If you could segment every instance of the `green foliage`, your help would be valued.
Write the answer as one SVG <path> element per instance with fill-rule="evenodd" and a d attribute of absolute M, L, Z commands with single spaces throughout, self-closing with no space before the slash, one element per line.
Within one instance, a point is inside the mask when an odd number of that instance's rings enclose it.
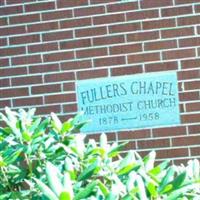
<path fill-rule="evenodd" d="M 86 122 L 78 122 L 82 113 L 78 115 L 74 118 L 62 123 L 54 113 L 51 113 L 51 117 L 44 119 L 34 116 L 35 110 L 32 109 L 27 112 L 23 110 L 15 112 L 6 107 L 5 114 L 0 115 L 6 126 L 0 129 L 0 200 L 10 199 L 11 200 L 17 199 L 34 200 L 119 200 L 180 200 L 200 199 L 200 168 L 198 159 L 189 161 L 187 166 L 182 166 L 169 165 L 169 161 L 165 161 L 155 166 L 156 153 L 152 152 L 143 158 L 136 152 L 132 150 L 123 158 L 120 154 L 123 148 L 127 143 L 116 144 L 118 143 L 109 144 L 105 134 L 101 135 L 99 143 L 92 139 L 85 143 L 85 136 L 81 134 L 75 134 Z"/>

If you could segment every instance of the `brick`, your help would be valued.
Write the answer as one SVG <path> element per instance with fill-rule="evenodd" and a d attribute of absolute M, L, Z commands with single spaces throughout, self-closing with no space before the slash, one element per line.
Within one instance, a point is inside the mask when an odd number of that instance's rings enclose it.
<path fill-rule="evenodd" d="M 50 10 L 55 9 L 55 3 L 53 2 L 43 2 L 39 3 L 29 4 L 25 5 L 25 12 L 30 12 L 39 11 Z"/>
<path fill-rule="evenodd" d="M 93 57 L 106 56 L 107 54 L 107 48 L 90 48 L 92 49 L 77 50 L 76 53 L 76 57 L 78 58 L 82 58 Z"/>
<path fill-rule="evenodd" d="M 0 88 L 7 87 L 8 87 L 10 86 L 10 82 L 9 78 L 4 78 L 6 79 L 0 79 Z"/>
<path fill-rule="evenodd" d="M 145 130 L 128 131 L 122 131 L 118 133 L 118 138 L 120 141 L 123 140 L 140 139 L 143 138 L 150 138 L 150 130 L 147 129 Z"/>
<path fill-rule="evenodd" d="M 0 100 L 0 108 L 4 108 L 3 109 L 7 106 L 7 107 L 11 107 L 11 101 L 9 100 Z"/>
<path fill-rule="evenodd" d="M 175 59 L 184 58 L 191 57 L 195 57 L 195 49 L 180 49 L 178 50 L 174 50 L 164 51 L 163 54 L 163 58 L 164 60 Z"/>
<path fill-rule="evenodd" d="M 181 61 L 181 65 L 182 69 L 195 68 L 199 68 L 200 66 L 200 59 L 198 59 L 194 58 L 196 59 L 183 60 Z"/>
<path fill-rule="evenodd" d="M 7 0 L 6 4 L 8 5 L 15 4 L 20 4 L 30 2 L 34 2 L 37 0 Z"/>
<path fill-rule="evenodd" d="M 23 12 L 23 8 L 22 5 L 19 5 L 15 6 L 11 6 L 7 7 L 7 6 L 0 7 L 0 16 L 4 16 L 14 14 L 18 14 Z"/>
<path fill-rule="evenodd" d="M 118 56 L 114 57 L 110 57 L 100 58 L 94 59 L 94 65 L 95 67 L 108 66 L 112 66 L 125 64 L 126 60 L 125 62 L 125 56 Z"/>
<path fill-rule="evenodd" d="M 41 23 L 29 25 L 27 25 L 27 31 L 30 32 L 34 32 L 47 31 L 54 30 L 58 29 L 59 25 L 58 27 L 58 22 L 47 22 L 45 23 Z"/>
<path fill-rule="evenodd" d="M 92 134 L 86 135 L 86 141 L 90 141 L 88 140 L 93 139 L 97 142 L 99 141 L 100 137 L 100 133 L 94 133 L 96 134 Z M 116 134 L 112 132 L 108 132 L 107 135 L 108 142 L 109 141 L 116 141 Z"/>
<path fill-rule="evenodd" d="M 105 12 L 105 7 L 103 6 L 99 6 L 95 7 L 86 7 L 86 8 L 84 7 L 80 8 L 76 8 L 74 9 L 74 13 L 75 17 L 82 16 L 89 16 L 99 14 L 104 14 Z"/>
<path fill-rule="evenodd" d="M 177 44 L 176 40 L 167 40 L 165 41 L 160 41 L 148 42 L 144 43 L 144 50 L 146 51 L 153 50 L 168 49 L 177 48 Z"/>
<path fill-rule="evenodd" d="M 199 35 L 200 33 L 200 26 L 197 26 L 197 31 Z"/>
<path fill-rule="evenodd" d="M 181 158 L 175 159 L 172 160 L 175 165 L 180 165 L 178 166 L 182 165 L 186 165 L 185 166 L 187 165 L 189 160 L 190 160 L 190 156 L 189 158 L 187 158 L 179 159 Z"/>
<path fill-rule="evenodd" d="M 180 93 L 179 96 L 179 100 L 182 101 L 189 101 L 196 100 L 200 100 L 200 97 L 198 92 L 196 91 L 194 92 L 188 92 Z"/>
<path fill-rule="evenodd" d="M 15 97 L 26 96 L 30 93 L 28 93 L 28 88 L 24 87 L 22 88 L 16 88 L 4 89 L 0 89 L 0 98 L 4 98 Z"/>
<path fill-rule="evenodd" d="M 179 82 L 178 85 L 178 91 L 183 92 L 184 90 L 183 86 L 183 82 Z"/>
<path fill-rule="evenodd" d="M 195 145 L 199 144 L 200 136 L 186 136 L 188 137 L 184 137 L 172 138 L 172 145 L 175 146 L 189 146 L 193 145 L 197 144 Z"/>
<path fill-rule="evenodd" d="M 40 42 L 40 35 L 38 34 L 33 34 L 35 35 L 21 36 L 13 37 L 9 38 L 9 41 L 11 45 L 19 44 L 23 44 L 32 43 Z"/>
<path fill-rule="evenodd" d="M 157 31 L 147 31 L 149 32 L 145 32 L 135 33 L 127 34 L 127 38 L 128 42 L 135 41 L 145 41 L 150 40 L 159 39 L 159 32 Z"/>
<path fill-rule="evenodd" d="M 66 104 L 68 105 L 63 105 L 63 109 L 64 113 L 78 112 L 77 111 L 77 104 Z"/>
<path fill-rule="evenodd" d="M 89 79 L 103 77 L 107 77 L 108 75 L 108 70 L 106 69 L 98 69 L 98 70 L 82 71 L 77 72 L 77 79 L 80 80 L 85 79 Z"/>
<path fill-rule="evenodd" d="M 51 41 L 60 40 L 69 39 L 73 38 L 73 33 L 70 29 L 70 31 L 62 31 L 54 32 L 46 33 L 42 34 L 42 40 L 45 41 Z"/>
<path fill-rule="evenodd" d="M 198 56 L 200 56 L 200 48 L 198 48 Z M 198 40 L 197 44 L 199 42 Z M 200 38 L 199 37 L 199 39 L 200 39 Z"/>
<path fill-rule="evenodd" d="M 63 81 L 74 80 L 75 78 L 74 73 L 72 72 L 62 72 L 62 73 L 46 74 L 44 77 L 44 81 L 47 82 L 59 82 Z"/>
<path fill-rule="evenodd" d="M 82 60 L 78 61 L 74 61 L 62 62 L 61 65 L 61 70 L 65 71 L 70 70 L 85 69 L 90 68 L 92 67 L 92 63 L 91 60 Z"/>
<path fill-rule="evenodd" d="M 113 25 L 109 26 L 109 33 L 114 33 L 123 32 L 127 32 L 139 30 L 141 29 L 140 23 L 125 23 L 121 24 Z"/>
<path fill-rule="evenodd" d="M 59 105 L 50 105 L 48 106 L 47 105 L 38 107 L 37 106 L 36 115 L 40 115 L 44 114 L 42 115 L 46 114 L 44 115 L 50 115 L 48 114 L 52 112 L 56 113 L 60 113 L 61 111 L 61 106 Z"/>
<path fill-rule="evenodd" d="M 168 137 L 182 135 L 186 135 L 186 127 L 184 126 L 177 126 L 179 127 L 159 128 L 153 129 L 153 137 Z"/>
<path fill-rule="evenodd" d="M 29 23 L 36 22 L 40 21 L 40 15 L 38 14 L 32 14 L 30 15 L 22 15 L 11 17 L 9 19 L 10 24 L 16 24 Z"/>
<path fill-rule="evenodd" d="M 181 80 L 191 79 L 198 78 L 200 77 L 200 70 L 198 69 L 199 70 L 194 70 L 182 71 L 178 72 L 178 79 Z"/>
<path fill-rule="evenodd" d="M 7 44 L 7 39 L 5 38 L 0 38 L 0 47 L 8 45 Z"/>
<path fill-rule="evenodd" d="M 44 65 L 46 64 L 43 64 L 39 65 L 30 65 L 29 68 L 29 72 L 30 74 L 37 73 L 43 73 L 48 72 L 59 71 L 59 65 L 57 64 L 48 64 Z"/>
<path fill-rule="evenodd" d="M 114 4 L 110 4 L 106 5 L 107 7 L 107 12 L 116 12 L 127 11 L 131 10 L 130 11 L 138 9 L 138 3 L 136 2 L 122 2 L 120 3 Z"/>
<path fill-rule="evenodd" d="M 75 33 L 76 37 L 86 37 L 90 36 L 105 35 L 107 32 L 107 30 L 105 26 L 101 27 L 89 28 L 82 29 L 79 29 L 75 30 Z"/>
<path fill-rule="evenodd" d="M 22 77 L 12 78 L 11 81 L 12 86 L 27 85 L 34 84 L 38 84 L 42 83 L 42 76 L 40 75 L 36 76 L 28 76 Z"/>
<path fill-rule="evenodd" d="M 192 6 L 186 6 L 182 7 L 173 7 L 161 9 L 161 13 L 162 17 L 175 16 L 185 15 L 188 14 L 192 14 L 193 10 L 192 11 Z"/>
<path fill-rule="evenodd" d="M 200 120 L 200 114 L 188 114 L 186 115 L 182 115 L 181 118 L 182 123 L 197 123 L 198 122 L 199 124 Z"/>
<path fill-rule="evenodd" d="M 200 89 L 200 81 L 198 80 L 194 80 L 196 81 L 186 82 L 185 81 L 184 86 L 185 90 L 191 90 Z M 199 73 L 199 78 L 200 76 L 200 71 Z"/>
<path fill-rule="evenodd" d="M 148 8 L 161 7 L 173 5 L 173 1 L 171 0 L 161 0 L 157 1 L 153 0 L 142 0 L 144 1 L 140 1 L 141 7 L 142 8 Z"/>
<path fill-rule="evenodd" d="M 141 52 L 142 50 L 142 44 L 129 44 L 125 45 L 121 45 L 113 46 L 109 48 L 109 51 L 111 55 L 120 54 L 124 54 L 137 52 Z"/>
<path fill-rule="evenodd" d="M 65 1 L 61 0 L 57 0 L 57 4 L 58 8 L 62 8 L 67 7 L 67 8 L 72 7 L 81 6 L 88 5 L 88 0 L 83 0 L 79 1 L 69 0 Z"/>
<path fill-rule="evenodd" d="M 5 36 L 14 35 L 26 33 L 26 31 L 25 26 L 14 26 L 12 27 L 0 28 L 0 36 Z"/>
<path fill-rule="evenodd" d="M 108 36 L 98 37 L 92 38 L 93 44 L 94 46 L 98 45 L 96 46 L 104 45 L 113 44 L 124 43 L 125 41 L 124 35 L 118 35 L 116 36 Z"/>
<path fill-rule="evenodd" d="M 179 104 L 179 107 L 180 113 L 185 113 L 186 112 L 184 106 L 184 104 Z"/>
<path fill-rule="evenodd" d="M 68 94 L 62 94 L 54 95 L 56 94 L 52 95 L 49 95 L 44 97 L 45 101 L 45 104 L 62 103 L 63 101 L 63 103 L 68 102 L 74 102 L 76 101 L 76 97 L 75 93 L 70 93 Z"/>
<path fill-rule="evenodd" d="M 199 134 L 200 132 L 200 125 L 199 124 L 197 125 L 190 125 L 188 126 L 189 134 Z"/>
<path fill-rule="evenodd" d="M 165 30 L 161 30 L 161 34 L 162 38 L 170 38 L 174 37 L 178 38 L 176 37 L 181 37 L 193 35 L 195 34 L 194 32 L 194 28 L 192 27 L 187 27 L 185 28 L 181 28 L 171 29 Z"/>
<path fill-rule="evenodd" d="M 9 66 L 9 59 L 5 58 L 6 59 L 0 59 L 0 67 L 5 67 Z"/>
<path fill-rule="evenodd" d="M 24 56 L 14 57 L 11 59 L 12 63 L 12 65 L 20 65 L 27 64 L 38 63 L 42 62 L 41 59 L 40 55 L 31 55 L 27 56 Z"/>
<path fill-rule="evenodd" d="M 17 47 L 13 48 L 15 47 L 12 47 L 8 48 L 1 48 L 0 51 L 0 57 L 8 56 L 17 55 L 24 54 L 26 51 L 25 47 Z"/>
<path fill-rule="evenodd" d="M 75 91 L 75 83 L 73 82 L 66 82 L 68 83 L 63 83 L 63 91 Z"/>
<path fill-rule="evenodd" d="M 90 0 L 90 4 L 101 4 L 105 3 L 118 2 L 118 0 L 108 0 L 110 1 L 106 0 Z"/>
<path fill-rule="evenodd" d="M 43 104 L 43 100 L 42 96 L 40 97 L 35 97 L 31 96 L 33 97 L 23 98 L 17 99 L 13 99 L 13 105 L 16 106 L 30 106 L 41 105 Z"/>
<path fill-rule="evenodd" d="M 178 26 L 190 25 L 195 24 L 199 24 L 200 22 L 200 16 L 199 16 L 195 15 L 197 16 L 185 17 L 181 17 L 177 19 L 177 22 Z"/>
<path fill-rule="evenodd" d="M 159 13 L 158 10 L 150 10 L 146 11 L 142 10 L 143 11 L 139 11 L 129 12 L 126 14 L 128 22 L 130 20 L 139 20 L 146 19 L 157 18 L 159 17 Z"/>
<path fill-rule="evenodd" d="M 194 103 L 190 103 L 186 104 L 186 110 L 187 112 L 200 111 L 200 102 L 196 102 Z"/>
<path fill-rule="evenodd" d="M 75 114 L 67 114 L 63 115 L 58 115 L 59 119 L 63 122 L 64 122 L 70 119 L 75 117 Z"/>
<path fill-rule="evenodd" d="M 148 72 L 161 71 L 176 70 L 178 69 L 178 64 L 175 60 L 175 62 L 167 62 L 157 63 L 149 64 L 145 64 L 145 71 Z"/>
<path fill-rule="evenodd" d="M 58 50 L 58 43 L 42 43 L 40 44 L 39 44 L 28 46 L 28 52 L 31 53 L 41 52 L 54 51 Z"/>
<path fill-rule="evenodd" d="M 171 158 L 184 157 L 188 156 L 188 152 L 189 153 L 187 148 L 183 148 L 171 149 L 167 148 L 169 149 L 157 150 L 157 159 L 166 158 Z"/>
<path fill-rule="evenodd" d="M 124 67 L 112 68 L 111 71 L 111 75 L 114 76 L 129 75 L 134 74 L 141 73 L 143 72 L 142 65 L 138 65 L 136 66 Z"/>
<path fill-rule="evenodd" d="M 143 28 L 143 30 L 154 29 L 159 29 L 171 27 L 175 27 L 176 26 L 175 19 L 160 19 L 158 20 L 144 21 L 142 22 Z"/>
<path fill-rule="evenodd" d="M 5 1 L 4 0 L 0 0 L 0 5 L 5 5 Z"/>
<path fill-rule="evenodd" d="M 65 60 L 73 59 L 74 57 L 74 53 L 71 51 L 67 51 L 69 52 L 60 52 L 56 53 L 48 54 L 43 55 L 44 62 L 52 62 L 56 61 Z"/>
<path fill-rule="evenodd" d="M 198 5 L 195 5 L 195 11 L 196 13 L 200 13 L 200 5 L 196 4 Z"/>
<path fill-rule="evenodd" d="M 86 140 L 87 142 L 92 139 L 94 139 L 96 142 L 99 141 L 100 137 L 100 133 L 96 133 L 98 134 L 92 134 L 86 135 Z"/>
<path fill-rule="evenodd" d="M 90 47 L 92 46 L 91 39 L 80 39 L 76 40 L 71 40 L 60 42 L 60 48 L 63 49 L 70 49 L 79 48 Z"/>
<path fill-rule="evenodd" d="M 6 26 L 7 24 L 7 18 L 0 18 L 0 26 Z"/>
<path fill-rule="evenodd" d="M 10 83 L 9 78 L 4 78 L 6 79 L 0 79 L 0 88 L 6 87 L 10 86 Z"/>
<path fill-rule="evenodd" d="M 150 140 L 141 140 L 137 142 L 139 149 L 147 149 L 151 148 L 151 149 L 155 148 L 159 148 L 168 147 L 170 146 L 170 142 L 169 139 L 152 139 Z"/>
<path fill-rule="evenodd" d="M 60 24 L 61 28 L 69 28 L 78 27 L 91 26 L 92 22 L 90 17 L 88 18 L 73 19 L 69 19 L 62 21 L 60 21 Z"/>
<path fill-rule="evenodd" d="M 160 59 L 160 54 L 158 53 L 141 53 L 143 54 L 128 55 L 128 61 L 129 65 L 131 63 L 140 63 L 152 61 L 159 61 Z"/>
<path fill-rule="evenodd" d="M 191 154 L 191 156 L 199 156 L 200 148 L 200 147 L 192 147 L 190 148 Z"/>
<path fill-rule="evenodd" d="M 199 3 L 199 0 L 176 0 L 175 3 L 176 5 L 183 4 L 195 3 Z"/>
<path fill-rule="evenodd" d="M 200 44 L 200 37 L 195 37 L 197 38 L 193 38 L 181 39 L 179 41 L 179 46 L 182 47 L 186 47 L 199 46 Z"/>
<path fill-rule="evenodd" d="M 124 22 L 125 20 L 125 15 L 123 14 L 114 14 L 112 15 L 105 15 L 101 16 L 93 17 L 93 21 L 94 25 L 103 24 L 108 24 L 120 22 Z"/>
<path fill-rule="evenodd" d="M 31 88 L 31 94 L 39 94 L 50 93 L 61 92 L 61 85 L 59 84 L 51 84 L 49 85 L 33 86 Z"/>
<path fill-rule="evenodd" d="M 18 75 L 23 75 L 27 74 L 27 68 L 25 67 L 20 67 L 14 68 L 16 67 L 12 67 L 8 68 L 4 68 L 0 69 L 0 76 L 2 77 L 6 77 Z"/>
<path fill-rule="evenodd" d="M 125 145 L 126 146 L 122 149 L 125 151 L 136 149 L 136 142 L 134 141 L 129 141 L 129 143 Z"/>
<path fill-rule="evenodd" d="M 55 10 L 52 12 L 42 13 L 41 16 L 42 16 L 42 20 L 45 21 L 53 20 L 58 19 L 62 19 L 71 18 L 73 17 L 72 12 L 72 10 L 65 10 L 61 11 L 63 10 L 55 11 Z"/>

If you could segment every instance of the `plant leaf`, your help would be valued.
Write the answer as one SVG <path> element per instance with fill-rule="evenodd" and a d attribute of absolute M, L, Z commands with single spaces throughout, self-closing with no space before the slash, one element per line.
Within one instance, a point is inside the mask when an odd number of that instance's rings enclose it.
<path fill-rule="evenodd" d="M 49 200 L 59 200 L 56 195 L 55 195 L 51 189 L 38 179 L 34 178 L 34 179 L 37 184 L 39 188 L 43 193 L 45 196 L 49 198 Z"/>
<path fill-rule="evenodd" d="M 69 192 L 65 191 L 64 191 L 60 194 L 59 199 L 60 200 L 72 200 L 72 198 Z"/>
<path fill-rule="evenodd" d="M 113 157 L 117 156 L 122 149 L 129 143 L 127 142 L 125 142 L 123 143 L 119 145 L 118 146 L 115 142 L 115 145 L 113 145 L 108 153 L 108 157 L 112 158 Z"/>
<path fill-rule="evenodd" d="M 52 112 L 51 114 L 52 120 L 52 125 L 55 130 L 60 133 L 60 132 L 62 128 L 62 123 L 55 113 Z"/>
<path fill-rule="evenodd" d="M 85 188 L 80 190 L 80 192 L 78 192 L 78 195 L 77 193 L 75 197 L 74 200 L 78 200 L 87 198 L 93 191 L 94 189 L 97 185 L 97 181 L 92 181 L 94 182 L 89 183 Z"/>
<path fill-rule="evenodd" d="M 61 131 L 61 134 L 68 133 L 69 133 L 73 126 L 72 121 L 72 119 L 69 119 L 69 120 L 63 123 Z"/>
<path fill-rule="evenodd" d="M 49 162 L 47 162 L 46 167 L 46 171 L 47 177 L 50 187 L 59 198 L 60 193 L 64 190 L 64 189 L 60 179 L 61 176 L 59 170 L 54 165 Z"/>
<path fill-rule="evenodd" d="M 109 189 L 107 188 L 105 184 L 103 184 L 99 179 L 98 184 L 98 185 L 105 198 L 107 197 L 109 193 Z"/>
<path fill-rule="evenodd" d="M 99 159 L 96 159 L 95 162 L 90 165 L 86 168 L 85 169 L 78 177 L 78 181 L 82 181 L 90 178 L 94 173 L 99 165 Z"/>

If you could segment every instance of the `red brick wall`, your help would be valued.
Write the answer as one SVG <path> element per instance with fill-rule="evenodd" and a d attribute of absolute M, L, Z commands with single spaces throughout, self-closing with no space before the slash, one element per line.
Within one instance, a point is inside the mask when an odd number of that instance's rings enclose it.
<path fill-rule="evenodd" d="M 127 74 L 132 74 L 172 70 L 177 71 L 179 82 L 179 89 L 181 116 L 182 125 L 171 128 L 167 127 L 124 132 L 109 133 L 110 140 L 131 140 L 127 149 L 132 148 L 137 149 L 144 154 L 150 150 L 156 149 L 159 159 L 172 158 L 178 162 L 193 157 L 200 157 L 200 35 L 200 0 L 138 0 L 134 1 L 112 0 L 12 0 L 0 0 L 0 109 L 9 106 L 13 108 L 22 108 L 37 107 L 37 114 L 44 115 L 52 111 L 57 113 L 65 119 L 74 114 L 77 109 L 74 85 L 76 80 L 100 77 L 119 76 Z"/>

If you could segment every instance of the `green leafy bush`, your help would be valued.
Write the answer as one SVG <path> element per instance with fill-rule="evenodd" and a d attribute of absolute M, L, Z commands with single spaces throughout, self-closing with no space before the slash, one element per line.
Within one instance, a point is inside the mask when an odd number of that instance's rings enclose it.
<path fill-rule="evenodd" d="M 35 111 L 33 108 L 27 112 L 23 110 L 15 112 L 6 107 L 5 114 L 0 114 L 1 119 L 6 125 L 0 129 L 0 199 L 49 200 L 79 200 L 83 199 L 94 200 L 152 200 L 167 199 L 165 200 L 190 199 L 200 199 L 200 168 L 198 159 L 189 161 L 187 166 L 180 166 L 170 165 L 169 161 L 165 161 L 155 167 L 155 161 L 156 153 L 152 152 L 142 159 L 137 152 L 130 150 L 125 157 L 121 157 L 121 152 L 126 143 L 116 144 L 118 143 L 109 144 L 106 135 L 102 134 L 98 143 L 92 139 L 85 143 L 85 136 L 81 134 L 75 134 L 86 122 L 80 122 L 81 113 L 74 118 L 62 123 L 53 112 L 50 117 L 43 119 L 34 115 Z"/>

